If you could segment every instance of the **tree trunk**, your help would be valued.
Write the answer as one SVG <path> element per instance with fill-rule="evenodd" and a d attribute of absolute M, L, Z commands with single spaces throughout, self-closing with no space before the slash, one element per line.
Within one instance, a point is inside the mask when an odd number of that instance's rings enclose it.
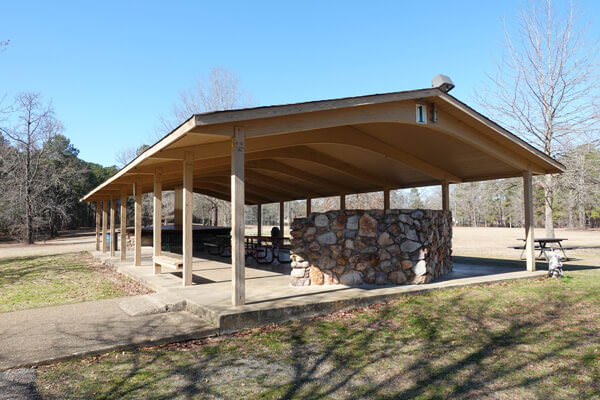
<path fill-rule="evenodd" d="M 552 182 L 552 176 L 547 174 L 544 178 L 544 200 L 545 222 L 545 233 L 546 237 L 550 238 L 554 238 L 553 213 L 553 205 Z"/>
<path fill-rule="evenodd" d="M 33 231 L 33 220 L 31 202 L 31 181 L 30 177 L 31 161 L 31 142 L 32 141 L 28 140 L 26 159 L 26 171 L 25 190 L 26 192 L 25 197 L 26 219 L 26 240 L 28 244 L 34 244 Z"/>

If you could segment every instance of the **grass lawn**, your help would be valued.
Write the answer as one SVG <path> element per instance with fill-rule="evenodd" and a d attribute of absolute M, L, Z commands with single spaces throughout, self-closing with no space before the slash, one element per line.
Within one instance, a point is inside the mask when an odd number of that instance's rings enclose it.
<path fill-rule="evenodd" d="M 148 289 L 108 267 L 98 264 L 87 252 L 48 256 L 36 256 L 21 258 L 6 259 L 0 261 L 0 313 L 39 307 L 102 299 L 121 296 L 148 293 Z"/>
<path fill-rule="evenodd" d="M 562 280 L 542 279 L 439 291 L 405 298 L 391 303 L 246 332 L 237 335 L 107 354 L 38 368 L 39 388 L 44 398 L 182 398 L 296 398 L 303 399 L 326 398 L 354 399 L 371 398 L 409 398 L 432 399 L 450 398 L 547 399 L 600 398 L 600 269 L 568 271 Z"/>

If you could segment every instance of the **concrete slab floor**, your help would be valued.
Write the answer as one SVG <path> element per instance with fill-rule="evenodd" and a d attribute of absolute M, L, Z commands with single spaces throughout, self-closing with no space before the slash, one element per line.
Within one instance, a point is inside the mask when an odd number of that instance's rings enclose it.
<path fill-rule="evenodd" d="M 218 327 L 221 333 L 225 333 L 293 319 L 306 318 L 339 310 L 387 301 L 402 296 L 440 289 L 543 276 L 545 271 L 528 272 L 510 267 L 454 263 L 453 272 L 439 280 L 425 285 L 364 285 L 353 287 L 340 285 L 322 286 L 294 287 L 290 286 L 289 267 L 280 265 L 274 270 L 270 270 L 269 266 L 246 267 L 246 305 L 237 308 L 231 305 L 232 290 L 230 265 L 228 259 L 194 257 L 193 266 L 194 284 L 183 288 L 180 275 L 166 272 L 155 276 L 152 270 L 152 248 L 142 248 L 142 265 L 138 267 L 132 266 L 132 260 L 119 261 L 119 253 L 111 259 L 105 254 L 94 252 L 95 256 L 116 267 L 121 272 L 149 286 L 158 292 L 168 292 L 185 299 L 187 310 L 200 316 Z"/>
<path fill-rule="evenodd" d="M 0 322 L 0 371 L 11 368 L 48 363 L 85 355 L 102 353 L 134 346 L 164 343 L 207 337 L 219 333 L 216 328 L 197 316 L 185 311 L 131 317 L 120 309 L 119 303 L 129 298 L 109 299 L 3 313 Z"/>

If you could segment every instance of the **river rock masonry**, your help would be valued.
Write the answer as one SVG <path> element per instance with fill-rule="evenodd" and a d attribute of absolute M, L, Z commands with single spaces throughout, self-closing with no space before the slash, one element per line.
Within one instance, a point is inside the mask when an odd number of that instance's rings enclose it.
<path fill-rule="evenodd" d="M 452 229 L 450 210 L 415 210 L 393 209 L 388 210 L 339 210 L 322 213 L 312 213 L 308 218 L 295 218 L 292 224 L 291 275 L 291 285 L 297 286 L 341 284 L 346 285 L 377 284 L 423 284 L 452 271 L 451 249 Z"/>

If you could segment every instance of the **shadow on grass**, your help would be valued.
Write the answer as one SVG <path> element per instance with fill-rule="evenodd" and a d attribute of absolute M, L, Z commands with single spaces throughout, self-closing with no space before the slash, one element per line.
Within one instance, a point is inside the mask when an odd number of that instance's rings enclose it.
<path fill-rule="evenodd" d="M 0 261 L 0 286 L 9 285 L 19 282 L 26 282 L 31 278 L 37 278 L 46 276 L 56 278 L 63 277 L 69 274 L 81 272 L 86 272 L 90 270 L 90 266 L 85 264 L 85 262 L 78 262 L 75 258 L 71 259 L 64 259 L 59 263 L 55 256 L 30 256 L 25 257 L 6 259 Z M 57 256 L 61 258 L 65 256 Z"/>
<path fill-rule="evenodd" d="M 100 383 L 104 377 L 95 372 L 88 394 L 98 390 L 94 398 L 113 399 L 125 397 L 164 398 L 202 398 L 206 397 L 307 399 L 334 398 L 360 399 L 425 398 L 479 398 L 491 395 L 510 398 L 554 398 L 558 397 L 591 398 L 600 388 L 597 381 L 591 384 L 586 380 L 585 357 L 577 358 L 577 354 L 589 354 L 590 347 L 600 346 L 600 337 L 590 334 L 573 315 L 582 298 L 567 288 L 560 290 L 541 282 L 539 292 L 522 294 L 520 284 L 484 289 L 477 295 L 472 295 L 469 289 L 414 297 L 406 301 L 371 308 L 348 319 L 317 320 L 288 323 L 266 334 L 272 344 L 264 345 L 264 335 L 253 334 L 240 338 L 228 337 L 214 351 L 190 353 L 182 358 L 175 357 L 167 348 L 134 352 L 121 363 L 115 362 L 105 367 L 107 371 L 120 370 L 121 374 L 108 382 Z M 111 337 L 112 331 L 110 324 L 97 324 L 98 337 Z M 231 370 L 235 366 L 248 365 L 250 359 L 263 361 L 258 367 Z M 269 379 L 257 382 L 255 369 L 264 370 Z M 256 385 L 249 394 L 241 388 L 246 385 Z M 226 347 L 235 346 L 228 351 L 233 356 L 223 357 Z M 272 369 L 275 364 L 285 364 L 284 370 Z M 152 330 L 154 326 L 149 324 L 141 329 Z M 233 371 L 230 375 L 222 375 L 226 370 Z M 570 392 L 557 392 L 557 387 Z M 210 381 L 215 375 L 222 378 Z M 84 393 L 66 393 L 80 396 Z"/>
<path fill-rule="evenodd" d="M 453 262 L 458 263 L 484 267 L 488 266 L 509 267 L 515 268 L 517 270 L 525 270 L 525 261 L 521 260 L 515 260 L 491 258 L 462 256 L 453 256 Z M 563 262 L 563 268 L 567 271 L 571 270 L 574 271 L 581 270 L 600 269 L 600 265 L 598 266 L 579 264 L 575 263 L 582 260 L 573 258 Z M 548 270 L 548 262 L 544 260 L 536 260 L 536 268 L 539 270 Z"/>

